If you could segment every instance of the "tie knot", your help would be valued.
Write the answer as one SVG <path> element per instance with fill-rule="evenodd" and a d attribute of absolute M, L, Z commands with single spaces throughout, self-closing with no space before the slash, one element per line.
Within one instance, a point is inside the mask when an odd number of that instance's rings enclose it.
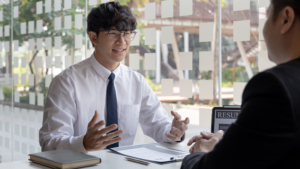
<path fill-rule="evenodd" d="M 113 73 L 112 72 L 108 79 L 111 81 L 114 81 L 115 78 L 115 74 Z"/>

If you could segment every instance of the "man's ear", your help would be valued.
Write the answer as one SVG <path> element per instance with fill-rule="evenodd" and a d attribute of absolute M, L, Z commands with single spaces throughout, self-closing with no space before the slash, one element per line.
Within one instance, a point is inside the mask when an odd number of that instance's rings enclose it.
<path fill-rule="evenodd" d="M 295 21 L 295 14 L 294 9 L 289 6 L 285 7 L 281 12 L 279 18 L 281 23 L 280 24 L 282 25 L 281 30 L 281 34 L 284 34 L 288 32 L 292 27 Z"/>
<path fill-rule="evenodd" d="M 97 44 L 97 36 L 96 32 L 90 31 L 89 34 L 89 38 L 94 45 L 96 46 Z"/>

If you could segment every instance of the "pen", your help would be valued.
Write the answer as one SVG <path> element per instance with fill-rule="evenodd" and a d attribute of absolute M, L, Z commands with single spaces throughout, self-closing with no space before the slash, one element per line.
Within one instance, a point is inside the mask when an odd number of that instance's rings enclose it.
<path fill-rule="evenodd" d="M 126 160 L 137 163 L 145 165 L 149 165 L 149 162 L 144 161 L 137 159 L 133 158 L 125 157 Z"/>

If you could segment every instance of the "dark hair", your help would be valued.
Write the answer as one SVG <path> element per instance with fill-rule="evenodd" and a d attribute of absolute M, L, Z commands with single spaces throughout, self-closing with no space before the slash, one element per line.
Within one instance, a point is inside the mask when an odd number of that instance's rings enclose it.
<path fill-rule="evenodd" d="M 98 36 L 100 28 L 107 30 L 111 29 L 113 27 L 118 30 L 125 31 L 132 31 L 136 29 L 137 24 L 136 20 L 132 14 L 130 8 L 124 5 L 120 5 L 120 3 L 118 2 L 107 2 L 109 3 L 105 3 L 101 4 L 97 7 L 92 8 L 86 20 L 87 22 L 87 34 L 91 31 L 95 32 Z"/>
<path fill-rule="evenodd" d="M 274 21 L 276 21 L 279 14 L 285 7 L 289 6 L 294 9 L 295 14 L 298 18 L 300 21 L 300 0 L 271 0 L 274 8 Z"/>

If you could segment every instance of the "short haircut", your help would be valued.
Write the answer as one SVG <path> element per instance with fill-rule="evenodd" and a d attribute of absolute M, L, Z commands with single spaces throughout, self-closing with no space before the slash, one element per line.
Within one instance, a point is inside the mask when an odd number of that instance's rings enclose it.
<path fill-rule="evenodd" d="M 271 0 L 274 8 L 274 23 L 277 19 L 279 14 L 285 7 L 290 6 L 294 11 L 296 16 L 296 18 L 297 16 L 300 21 L 300 0 Z"/>
<path fill-rule="evenodd" d="M 112 28 L 113 27 L 118 30 L 123 31 L 132 31 L 136 29 L 137 22 L 132 13 L 129 7 L 122 5 L 121 6 L 119 2 L 107 2 L 109 3 L 105 3 L 101 4 L 97 7 L 92 8 L 86 20 L 87 20 L 87 34 L 91 31 L 95 32 L 98 36 L 99 35 L 99 31 L 102 27 L 103 30 L 108 30 Z"/>

